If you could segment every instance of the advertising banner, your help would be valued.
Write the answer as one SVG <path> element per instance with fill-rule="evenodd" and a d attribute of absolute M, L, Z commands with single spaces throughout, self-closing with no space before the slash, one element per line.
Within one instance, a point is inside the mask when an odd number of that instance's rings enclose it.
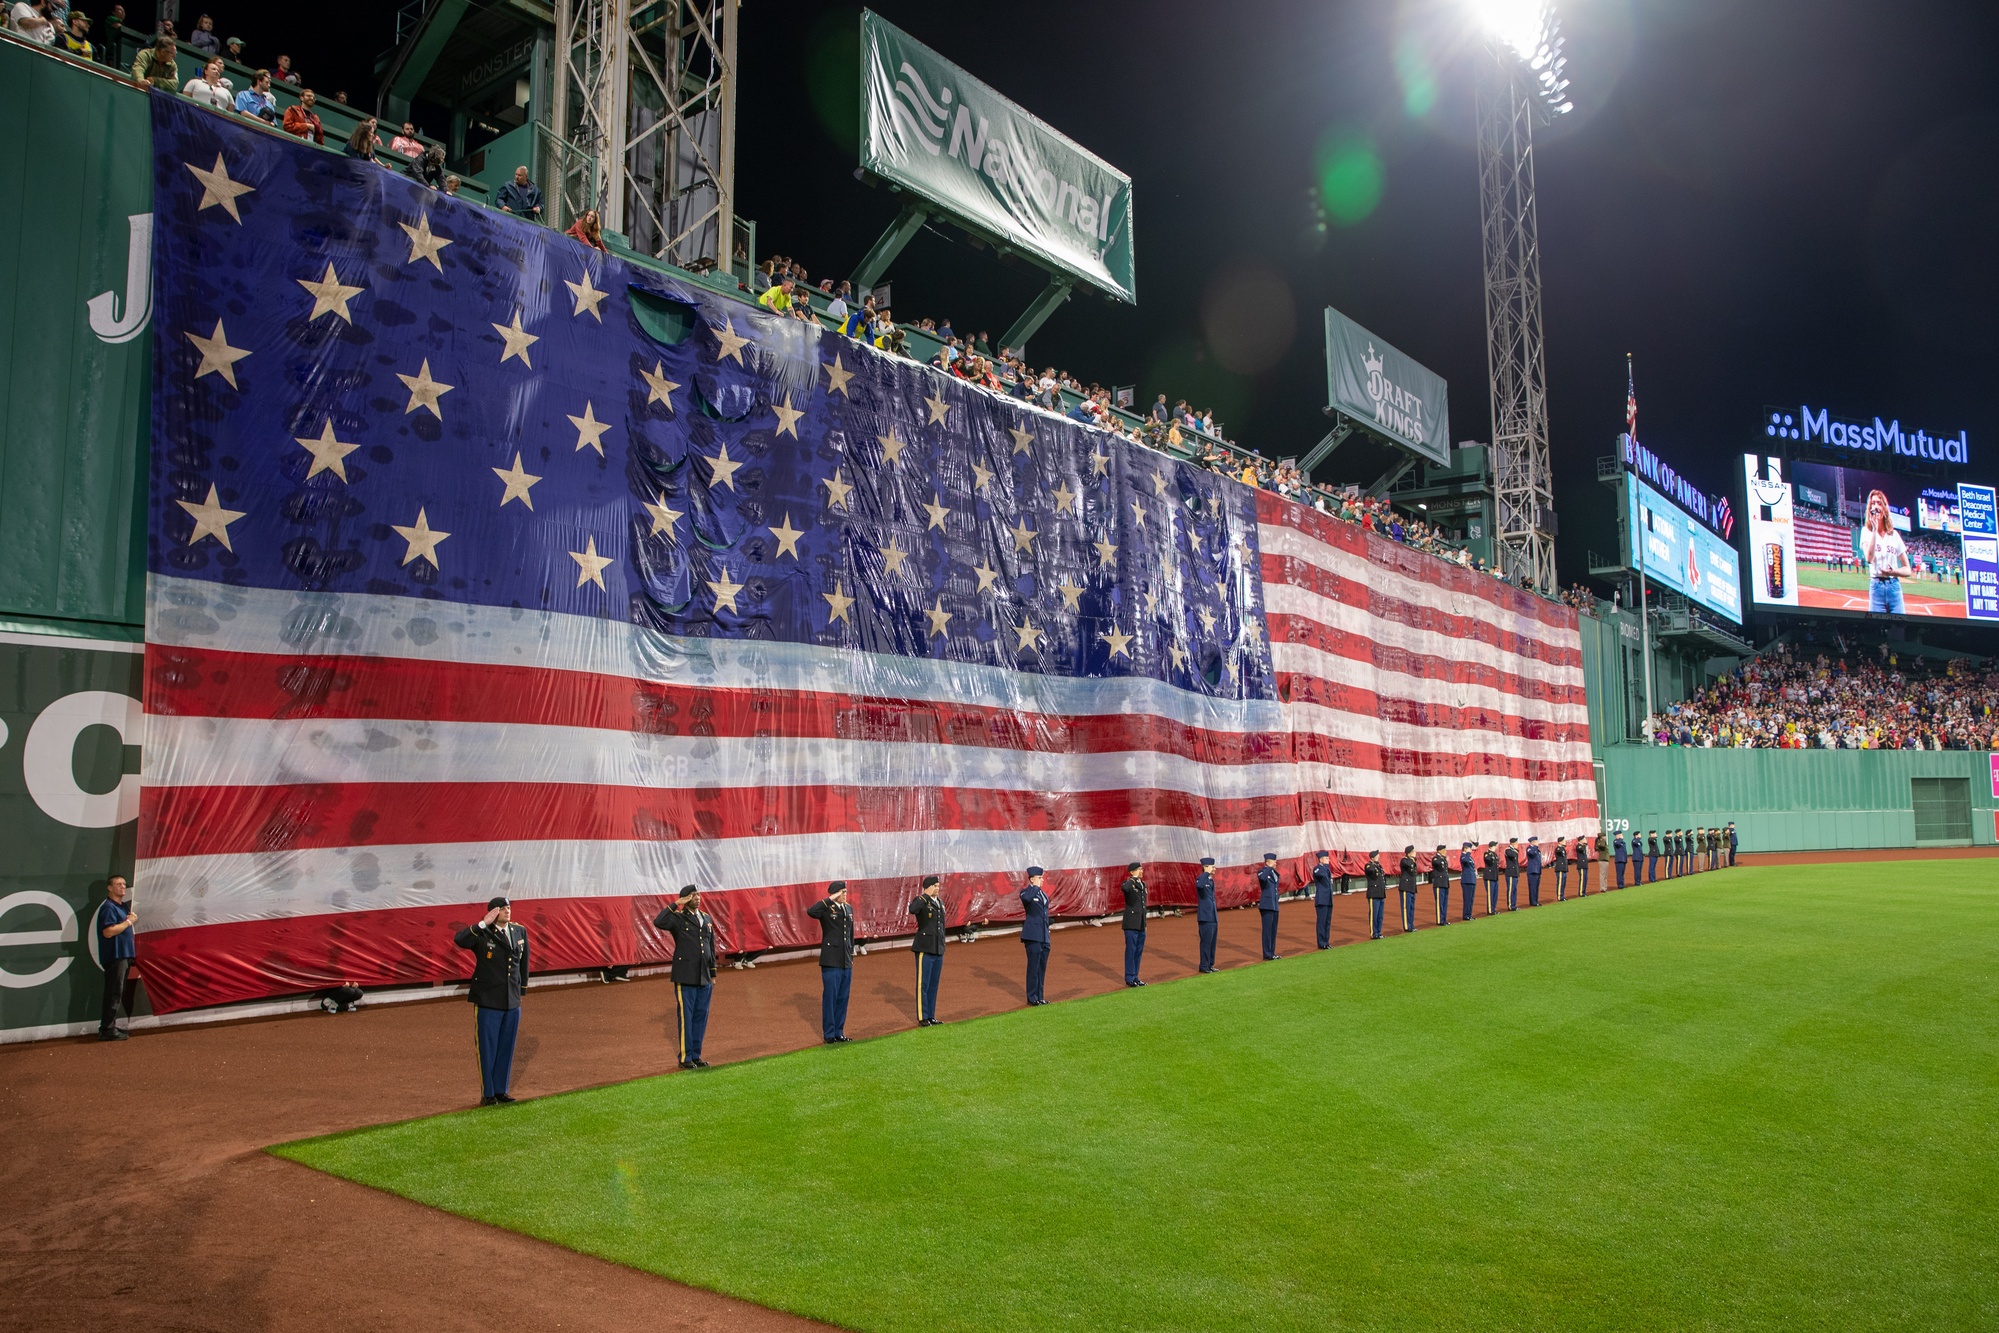
<path fill-rule="evenodd" d="M 1750 549 L 1752 600 L 1760 605 L 1798 606 L 1798 595 L 1796 578 L 1792 489 L 1783 475 L 1783 460 L 1746 453 L 1744 457 Z"/>
<path fill-rule="evenodd" d="M 1131 179 L 870 11 L 862 11 L 860 167 L 930 200 L 949 213 L 1124 301 L 1135 303 Z"/>
<path fill-rule="evenodd" d="M 1999 611 L 1974 613 L 1968 601 L 1974 590 L 1991 587 L 1978 579 L 1996 539 L 1978 534 L 1981 497 L 1991 496 L 1993 487 L 1962 486 L 1948 492 L 1908 476 L 1800 460 L 1789 461 L 1746 455 L 1751 511 L 1752 600 L 1759 605 L 1914 617 L 1999 619 Z M 1768 573 L 1774 547 L 1788 563 L 1782 595 L 1773 593 Z M 1776 515 L 1779 490 L 1789 510 L 1788 525 L 1764 522 L 1764 510 Z"/>
<path fill-rule="evenodd" d="M 0 1032 L 10 1037 L 60 1034 L 97 1017 L 103 985 L 89 926 L 110 872 L 132 873 L 140 792 L 139 747 L 142 736 L 141 645 L 0 631 L 0 846 L 7 848 L 4 872 L 0 872 Z M 133 900 L 144 907 L 144 885 L 137 885 Z"/>
<path fill-rule="evenodd" d="M 1960 483 L 1957 487 L 1957 508 L 1961 526 L 1961 542 L 1967 618 L 1974 620 L 1999 621 L 1999 512 L 1995 512 L 1995 486 Z"/>
<path fill-rule="evenodd" d="M 1642 558 L 1648 580 L 1671 589 L 1738 624 L 1742 621 L 1739 565 L 1736 550 L 1636 476 L 1627 475 L 1628 513 L 1632 567 L 1637 569 Z"/>
<path fill-rule="evenodd" d="M 1325 312 L 1329 405 L 1436 463 L 1448 464 L 1450 451 L 1446 381 L 1329 306 Z"/>

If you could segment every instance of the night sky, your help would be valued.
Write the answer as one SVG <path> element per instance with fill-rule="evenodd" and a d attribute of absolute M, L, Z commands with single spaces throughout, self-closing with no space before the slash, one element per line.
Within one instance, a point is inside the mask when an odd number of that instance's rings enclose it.
<path fill-rule="evenodd" d="M 1761 443 L 1762 405 L 1811 405 L 1971 439 L 1970 479 L 1999 479 L 1999 6 L 1934 0 L 1564 0 L 1575 111 L 1536 139 L 1560 561 L 1565 580 L 1582 577 L 1587 549 L 1612 550 L 1615 518 L 1592 469 L 1623 425 L 1626 351 L 1636 356 L 1641 440 L 1710 491 L 1732 487 L 1736 454 Z M 1333 305 L 1449 379 L 1454 439 L 1489 438 L 1480 243 L 1470 84 L 1480 58 L 1456 0 L 1332 5 L 1283 1 L 956 5 L 880 0 L 877 12 L 1134 177 L 1139 306 L 1073 298 L 1033 340 L 1033 356 L 1091 380 L 1211 405 L 1231 436 L 1273 458 L 1301 453 L 1325 431 L 1321 307 Z M 737 169 L 740 214 L 758 221 L 760 252 L 792 255 L 818 276 L 845 277 L 897 209 L 890 195 L 855 182 L 857 7 L 745 0 Z M 313 85 L 372 103 L 372 57 L 391 36 L 393 4 L 361 0 L 331 32 L 320 10 L 242 3 L 217 26 L 249 38 L 253 60 L 287 49 Z M 891 270 L 897 316 L 951 315 L 958 329 L 1002 332 L 1042 285 L 949 234 L 924 234 Z M 1370 482 L 1387 456 L 1349 443 L 1320 475 Z M 1331 198 L 1318 188 L 1326 164 L 1341 163 Z"/>

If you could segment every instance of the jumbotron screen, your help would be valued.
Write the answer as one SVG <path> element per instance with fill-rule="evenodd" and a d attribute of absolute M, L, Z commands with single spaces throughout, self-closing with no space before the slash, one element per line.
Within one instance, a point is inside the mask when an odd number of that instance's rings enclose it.
<path fill-rule="evenodd" d="M 1993 486 L 1969 484 L 1941 485 L 1923 478 L 1745 454 L 1751 602 L 1759 606 L 1921 618 L 1973 619 L 1999 623 L 1999 528 L 1995 528 Z"/>
<path fill-rule="evenodd" d="M 1637 476 L 1627 475 L 1627 501 L 1629 508 L 1626 525 L 1631 545 L 1630 560 L 1633 567 L 1642 567 L 1651 583 L 1669 588 L 1739 625 L 1743 619 L 1737 550 Z"/>

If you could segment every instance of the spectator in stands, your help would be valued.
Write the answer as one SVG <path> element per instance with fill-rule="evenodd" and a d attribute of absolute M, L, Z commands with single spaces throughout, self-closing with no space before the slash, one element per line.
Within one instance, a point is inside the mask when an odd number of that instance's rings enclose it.
<path fill-rule="evenodd" d="M 343 90 L 337 90 L 334 96 L 334 100 L 336 104 L 344 106 L 349 105 L 349 101 L 347 93 Z"/>
<path fill-rule="evenodd" d="M 223 74 L 223 61 L 218 56 L 207 61 L 201 74 L 188 80 L 181 88 L 182 94 L 199 103 L 224 111 L 232 111 L 235 106 L 234 94 L 229 81 Z"/>
<path fill-rule="evenodd" d="M 180 83 L 176 64 L 177 45 L 173 37 L 161 34 L 153 46 L 141 51 L 135 59 L 131 72 L 134 79 L 168 92 L 178 91 Z"/>
<path fill-rule="evenodd" d="M 225 41 L 223 53 L 228 59 L 240 64 L 245 63 L 245 45 L 242 38 L 233 36 Z"/>
<path fill-rule="evenodd" d="M 431 144 L 426 147 L 423 154 L 411 167 L 412 175 L 429 188 L 440 189 L 446 177 L 444 147 L 440 144 Z"/>
<path fill-rule="evenodd" d="M 322 121 L 314 109 L 316 98 L 314 91 L 308 88 L 300 92 L 298 103 L 286 109 L 283 116 L 282 127 L 286 132 L 303 139 L 309 139 L 322 146 L 325 142 Z"/>
<path fill-rule="evenodd" d="M 237 94 L 234 105 L 239 113 L 274 125 L 278 120 L 275 95 L 271 92 L 272 77 L 269 70 L 257 70 L 251 85 Z"/>
<path fill-rule="evenodd" d="M 758 298 L 758 304 L 775 313 L 787 312 L 791 307 L 794 284 L 792 279 L 787 273 Z"/>
<path fill-rule="evenodd" d="M 565 234 L 585 245 L 607 253 L 607 248 L 602 239 L 600 218 L 596 209 L 587 210 L 574 221 Z"/>
<path fill-rule="evenodd" d="M 79 59 L 94 60 L 95 49 L 89 38 L 91 19 L 81 11 L 71 10 L 68 17 L 68 27 L 61 37 L 59 47 Z"/>
<path fill-rule="evenodd" d="M 57 35 L 56 24 L 47 16 L 48 0 L 19 0 L 9 11 L 8 28 L 29 41 L 46 46 L 54 46 Z"/>
<path fill-rule="evenodd" d="M 457 197 L 461 186 L 460 178 L 454 174 L 450 174 L 445 177 L 443 190 L 446 195 L 452 197 Z"/>
<path fill-rule="evenodd" d="M 277 57 L 275 68 L 273 72 L 276 80 L 295 85 L 299 84 L 301 80 L 299 73 L 293 69 L 289 55 L 280 53 Z"/>
<path fill-rule="evenodd" d="M 120 58 L 122 40 L 127 16 L 122 5 L 113 5 L 106 18 L 98 48 L 99 62 L 116 68 Z"/>
<path fill-rule="evenodd" d="M 346 144 L 346 154 L 359 159 L 372 162 L 377 160 L 377 150 L 379 146 L 378 123 L 374 117 L 367 117 L 360 121 L 351 132 Z"/>
<path fill-rule="evenodd" d="M 200 14 L 197 19 L 193 31 L 188 35 L 187 43 L 191 49 L 209 56 L 217 56 L 221 54 L 221 44 L 215 33 L 212 17 L 207 14 Z"/>
<path fill-rule="evenodd" d="M 389 151 L 412 161 L 421 157 L 424 147 L 412 122 L 405 121 L 398 132 L 390 142 Z"/>
<path fill-rule="evenodd" d="M 510 181 L 502 186 L 495 196 L 495 204 L 503 211 L 538 222 L 542 220 L 543 204 L 541 192 L 530 180 L 527 166 L 521 165 L 516 168 Z"/>
<path fill-rule="evenodd" d="M 858 340 L 868 338 L 874 322 L 874 297 L 870 294 L 863 297 L 860 304 L 851 308 L 840 331 L 847 337 Z"/>
<path fill-rule="evenodd" d="M 851 293 L 851 286 L 849 282 L 841 281 L 837 288 L 831 291 L 826 313 L 836 329 L 844 331 L 849 312 L 848 297 Z"/>

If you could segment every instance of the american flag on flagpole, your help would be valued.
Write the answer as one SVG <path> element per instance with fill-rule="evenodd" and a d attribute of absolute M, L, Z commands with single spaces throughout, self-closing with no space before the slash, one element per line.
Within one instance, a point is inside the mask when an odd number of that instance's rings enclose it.
<path fill-rule="evenodd" d="M 1126 861 L 1141 860 L 1162 901 L 1189 901 L 1194 861 L 1218 858 L 1224 901 L 1245 902 L 1265 850 L 1298 876 L 1321 846 L 1355 866 L 1368 849 L 1596 831 L 1579 636 L 1574 611 L 1111 435 L 413 184 L 166 97 L 155 101 L 155 368 L 140 867 L 149 990 L 161 1010 L 323 987 L 437 980 L 460 973 L 450 929 L 508 893 L 550 970 L 658 960 L 669 948 L 649 923 L 664 893 L 701 884 L 732 952 L 816 940 L 804 910 L 835 876 L 851 883 L 862 935 L 904 934 L 919 875 L 940 872 L 956 923 L 1017 918 L 1022 867 L 1044 864 L 1058 913 L 1104 911 Z"/>
<path fill-rule="evenodd" d="M 1636 430 L 1637 408 L 1635 392 L 1635 373 L 1633 369 L 1632 356 L 1627 353 L 1627 383 L 1626 434 L 1634 444 L 1637 440 Z"/>

